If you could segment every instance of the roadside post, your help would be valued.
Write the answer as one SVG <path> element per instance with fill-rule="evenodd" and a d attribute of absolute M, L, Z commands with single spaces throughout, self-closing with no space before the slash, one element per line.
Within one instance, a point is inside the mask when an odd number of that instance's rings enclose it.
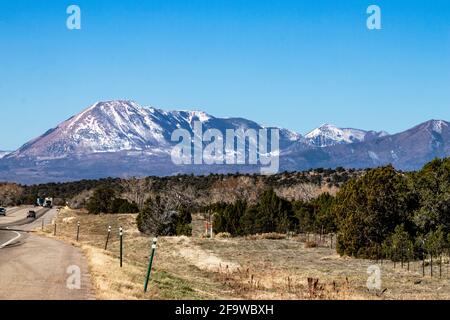
<path fill-rule="evenodd" d="M 322 224 L 321 228 L 320 239 L 320 245 L 322 245 L 324 241 L 324 227 Z"/>
<path fill-rule="evenodd" d="M 384 255 L 383 249 L 381 248 L 379 248 L 380 260 L 381 267 L 383 265 Z"/>
<path fill-rule="evenodd" d="M 333 233 L 331 233 L 330 238 L 331 236 L 330 243 L 330 248 L 333 249 Z"/>
<path fill-rule="evenodd" d="M 422 254 L 422 275 L 424 278 L 425 274 L 425 256 L 426 255 Z"/>
<path fill-rule="evenodd" d="M 213 224 L 210 220 L 210 236 L 212 240 L 214 238 L 213 225 Z"/>
<path fill-rule="evenodd" d="M 57 226 L 55 222 L 54 227 L 54 236 L 56 236 L 56 234 Z"/>
<path fill-rule="evenodd" d="M 151 249 L 152 249 L 149 262 L 146 278 L 144 288 L 144 292 L 147 293 L 149 280 L 150 280 L 152 266 L 155 253 L 157 245 L 157 238 L 154 238 L 153 241 Z"/>
<path fill-rule="evenodd" d="M 121 227 L 119 228 L 120 244 L 120 266 L 122 269 L 123 263 L 123 228 Z"/>
<path fill-rule="evenodd" d="M 77 225 L 77 235 L 76 240 L 78 243 L 79 239 L 80 226 L 80 222 L 78 222 Z"/>
<path fill-rule="evenodd" d="M 394 254 L 393 255 L 393 266 L 395 270 L 396 267 L 396 262 L 397 254 L 397 250 L 396 245 L 393 245 Z"/>
<path fill-rule="evenodd" d="M 410 248 L 407 248 L 408 255 L 407 256 L 407 260 L 408 258 L 407 263 L 407 270 L 410 271 L 410 257 L 411 253 L 410 252 Z"/>
<path fill-rule="evenodd" d="M 105 249 L 103 250 L 107 250 L 109 240 L 111 232 L 111 226 L 109 226 L 108 229 L 106 241 L 105 245 Z"/>
<path fill-rule="evenodd" d="M 400 249 L 401 255 L 401 267 L 403 270 L 404 264 L 404 251 L 403 244 Z"/>
<path fill-rule="evenodd" d="M 433 277 L 433 251 L 431 251 L 430 254 L 430 276 Z"/>
<path fill-rule="evenodd" d="M 41 230 L 44 231 L 44 219 L 46 218 L 42 217 L 42 223 Z"/>
<path fill-rule="evenodd" d="M 424 278 L 425 274 L 425 255 L 424 251 L 425 245 L 425 240 L 420 241 L 422 242 L 422 252 L 423 250 L 422 255 L 422 275 Z"/>

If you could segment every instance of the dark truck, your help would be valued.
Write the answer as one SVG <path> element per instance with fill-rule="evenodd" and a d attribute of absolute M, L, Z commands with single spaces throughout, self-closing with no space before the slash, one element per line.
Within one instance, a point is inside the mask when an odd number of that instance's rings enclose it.
<path fill-rule="evenodd" d="M 36 218 L 36 212 L 34 210 L 30 210 L 28 213 L 27 218 L 37 219 Z"/>
<path fill-rule="evenodd" d="M 6 209 L 2 207 L 0 207 L 0 216 L 6 216 Z"/>

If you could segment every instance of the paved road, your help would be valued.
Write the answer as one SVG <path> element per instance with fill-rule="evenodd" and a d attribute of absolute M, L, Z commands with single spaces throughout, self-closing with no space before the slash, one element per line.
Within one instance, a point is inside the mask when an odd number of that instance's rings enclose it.
<path fill-rule="evenodd" d="M 0 216 L 0 227 L 3 225 L 8 224 L 15 223 L 22 220 L 26 218 L 27 215 L 29 210 L 32 210 L 33 206 L 23 206 L 25 207 L 21 207 L 5 208 L 7 209 L 6 216 Z"/>
<path fill-rule="evenodd" d="M 41 227 L 43 218 L 45 224 L 49 224 L 58 211 L 52 209 L 40 218 L 28 224 L 15 227 L 10 225 L 8 230 L 0 230 L 0 300 L 84 300 L 93 298 L 90 279 L 86 260 L 79 249 L 57 240 L 38 236 L 29 231 Z M 76 277 L 79 269 L 81 277 Z M 81 284 L 80 289 L 76 289 L 78 284 Z"/>
<path fill-rule="evenodd" d="M 0 248 L 2 248 L 6 247 L 12 243 L 16 242 L 21 236 L 22 235 L 18 232 L 14 231 L 4 231 L 0 230 Z M 0 258 L 1 260 L 1 255 Z"/>

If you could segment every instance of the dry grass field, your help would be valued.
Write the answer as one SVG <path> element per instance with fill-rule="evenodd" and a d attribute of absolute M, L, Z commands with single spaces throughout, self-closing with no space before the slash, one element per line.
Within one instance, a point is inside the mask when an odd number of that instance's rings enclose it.
<path fill-rule="evenodd" d="M 377 262 L 373 261 L 340 257 L 327 245 L 311 248 L 299 237 L 288 238 L 281 236 L 277 240 L 267 239 L 272 237 L 230 238 L 207 239 L 200 236 L 203 223 L 197 216 L 193 223 L 194 237 L 163 237 L 159 239 L 149 291 L 144 295 L 143 286 L 150 252 L 151 238 L 140 234 L 136 227 L 134 215 L 89 215 L 84 212 L 67 209 L 61 209 L 55 221 L 57 228 L 56 237 L 80 247 L 87 254 L 97 299 L 306 299 L 450 299 L 450 278 L 448 274 L 448 264 L 442 265 L 442 276 L 440 280 L 438 267 L 434 268 L 435 277 L 422 277 L 421 263 L 411 263 L 408 272 L 406 264 L 402 267 L 397 263 L 395 270 L 392 262 L 385 262 L 381 265 L 382 287 L 379 291 L 369 291 L 366 284 L 368 279 L 367 268 Z M 119 267 L 119 246 L 118 229 L 121 225 L 124 229 L 124 268 Z M 113 231 L 108 249 L 104 250 L 107 231 L 109 224 Z M 37 231 L 46 236 L 53 237 L 54 226 L 49 224 L 44 231 Z M 78 220 L 81 224 L 79 242 L 75 241 Z"/>

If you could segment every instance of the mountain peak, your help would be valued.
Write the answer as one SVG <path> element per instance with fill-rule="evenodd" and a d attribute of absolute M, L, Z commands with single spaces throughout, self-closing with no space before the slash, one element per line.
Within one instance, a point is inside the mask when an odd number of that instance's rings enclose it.
<path fill-rule="evenodd" d="M 335 125 L 326 123 L 306 134 L 305 137 L 311 145 L 319 147 L 324 147 L 333 145 L 338 144 L 356 142 L 353 140 L 361 140 L 363 139 L 362 135 L 363 131 L 356 130 L 350 129 L 343 129 L 339 128 Z"/>
<path fill-rule="evenodd" d="M 132 100 L 109 100 L 105 101 L 98 101 L 86 109 L 82 112 L 95 110 L 102 109 L 100 110 L 109 109 L 119 109 L 127 107 L 132 108 L 140 109 L 142 107 Z"/>
<path fill-rule="evenodd" d="M 367 131 L 358 129 L 348 128 L 340 128 L 335 125 L 326 123 L 308 133 L 305 137 L 310 145 L 318 147 L 326 147 L 335 145 L 340 144 L 346 144 L 371 140 L 387 135 L 387 133 L 382 131 L 383 132 Z"/>
<path fill-rule="evenodd" d="M 330 129 L 339 128 L 336 125 L 327 123 L 325 123 L 320 126 L 319 127 L 319 128 L 324 129 Z"/>
<path fill-rule="evenodd" d="M 168 111 L 151 107 L 143 107 L 131 100 L 98 101 L 86 109 L 35 139 L 25 144 L 18 150 L 0 159 L 0 179 L 24 182 L 43 182 L 130 175 L 140 176 L 149 175 L 169 175 L 181 173 L 191 173 L 204 174 L 211 172 L 254 172 L 254 167 L 250 166 L 237 167 L 231 166 L 216 167 L 184 166 L 174 165 L 170 160 L 170 154 L 176 142 L 172 141 L 172 133 L 178 129 L 187 130 L 192 137 L 195 133 L 194 122 L 202 121 L 203 130 L 217 129 L 225 136 L 227 129 L 242 130 L 252 129 L 256 131 L 265 127 L 253 121 L 241 118 L 216 118 L 202 111 Z M 305 137 L 286 129 L 280 129 L 280 170 L 290 171 L 321 167 L 332 167 L 366 168 L 391 163 L 401 170 L 415 170 L 432 158 L 450 156 L 450 123 L 442 120 L 430 120 L 403 132 L 391 135 L 385 132 L 368 131 L 349 128 L 340 128 L 333 124 L 326 123 L 308 133 Z"/>
<path fill-rule="evenodd" d="M 434 120 L 434 119 L 425 123 L 426 128 L 438 133 L 442 133 L 442 132 L 444 129 L 449 127 L 449 123 L 443 120 Z"/>
<path fill-rule="evenodd" d="M 49 160 L 89 154 L 124 152 L 144 152 L 148 154 L 170 154 L 174 143 L 171 137 L 173 132 L 177 129 L 184 129 L 192 133 L 196 121 L 202 122 L 205 130 L 212 129 L 218 129 L 224 132 L 228 129 L 243 129 L 252 128 L 258 130 L 262 126 L 248 120 L 235 118 L 231 119 L 216 118 L 203 111 L 167 111 L 150 107 L 143 107 L 133 101 L 125 100 L 113 100 L 97 102 L 78 114 L 65 121 L 36 139 L 25 144 L 18 150 L 8 157 L 13 158 L 25 158 L 43 160 Z M 293 139 L 290 131 L 282 130 L 279 143 L 283 146 L 294 144 L 297 140 Z"/>
<path fill-rule="evenodd" d="M 193 123 L 191 122 L 196 121 L 205 122 L 211 120 L 213 117 L 207 113 L 203 111 L 198 110 L 194 110 L 190 111 L 188 110 L 184 110 L 186 111 L 180 111 L 188 115 L 189 123 Z"/>
<path fill-rule="evenodd" d="M 419 132 L 423 131 L 432 134 L 434 133 L 441 134 L 445 131 L 449 131 L 450 127 L 450 123 L 446 121 L 442 120 L 440 120 L 432 119 L 417 125 L 407 131 Z"/>

